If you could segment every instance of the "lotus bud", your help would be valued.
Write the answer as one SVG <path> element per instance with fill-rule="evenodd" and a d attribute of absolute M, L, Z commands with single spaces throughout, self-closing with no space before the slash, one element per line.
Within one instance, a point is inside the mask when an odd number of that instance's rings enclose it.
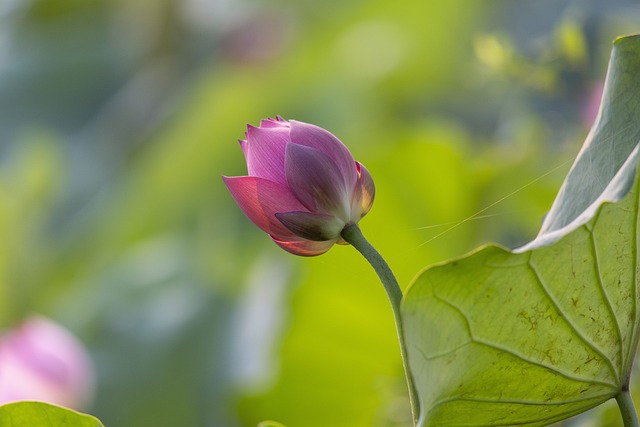
<path fill-rule="evenodd" d="M 297 121 L 288 121 L 279 118 L 262 120 L 258 127 L 248 125 L 244 140 L 239 141 L 247 164 L 248 176 L 223 177 L 224 182 L 242 211 L 251 221 L 270 236 L 275 243 L 292 254 L 303 256 L 319 255 L 329 250 L 335 243 L 346 244 L 340 235 L 345 226 L 357 223 L 369 212 L 374 199 L 375 187 L 371 176 L 365 167 L 354 159 L 351 153 L 341 141 L 329 132 L 317 126 Z"/>
<path fill-rule="evenodd" d="M 77 339 L 59 325 L 43 317 L 35 316 L 29 318 L 16 328 L 0 334 L 0 405 L 23 400 L 42 401 L 74 409 L 80 409 L 90 402 L 94 387 L 94 373 L 87 352 Z"/>

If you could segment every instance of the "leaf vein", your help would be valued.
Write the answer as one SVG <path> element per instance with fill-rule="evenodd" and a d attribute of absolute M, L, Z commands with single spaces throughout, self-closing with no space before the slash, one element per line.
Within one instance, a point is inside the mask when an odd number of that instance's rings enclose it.
<path fill-rule="evenodd" d="M 497 427 L 502 426 L 528 425 L 529 424 L 550 421 L 557 421 L 568 418 L 572 416 L 583 412 L 586 410 L 596 406 L 604 400 L 604 398 L 611 398 L 612 394 L 603 394 L 581 400 L 568 401 L 568 403 L 579 403 L 582 401 L 587 402 L 592 399 L 594 404 L 590 403 L 586 405 L 587 406 L 571 410 L 562 411 L 546 417 L 537 417 L 519 421 L 511 421 L 502 423 L 498 422 L 492 422 L 491 426 Z M 429 412 L 432 412 L 436 407 L 454 400 L 471 400 L 466 398 L 453 398 L 449 399 L 444 399 L 438 402 L 430 408 Z M 455 427 L 479 427 L 479 424 L 459 424 Z M 524 404 L 519 402 L 504 402 L 505 403 Z M 494 403 L 503 403 L 503 402 L 497 401 Z"/>
<path fill-rule="evenodd" d="M 544 369 L 570 380 L 585 383 L 610 387 L 617 391 L 618 389 L 616 384 L 604 381 L 598 381 L 591 378 L 586 378 L 570 374 L 561 370 L 557 366 L 548 365 L 542 362 L 531 359 L 509 348 L 501 346 L 497 344 L 482 340 L 475 337 L 472 330 L 470 321 L 467 315 L 458 307 L 454 304 L 439 296 L 434 294 L 434 297 L 438 299 L 456 311 L 465 321 L 466 325 L 471 341 L 477 344 L 485 346 L 497 351 L 502 352 L 518 359 L 524 362 Z"/>
<path fill-rule="evenodd" d="M 596 280 L 601 294 L 606 303 L 607 310 L 615 326 L 615 330 L 619 346 L 619 361 L 621 364 L 620 368 L 616 367 L 616 377 L 620 383 L 620 369 L 622 369 L 623 350 L 622 335 L 620 322 L 614 311 L 612 303 L 608 294 L 605 288 L 604 281 L 601 271 L 600 260 L 597 247 L 595 240 L 595 226 L 600 218 L 601 210 L 599 210 L 596 215 L 594 221 L 594 227 L 590 228 L 585 225 L 585 227 L 589 233 L 590 237 L 590 248 L 594 258 L 594 264 L 596 272 Z"/>
<path fill-rule="evenodd" d="M 540 367 L 565 378 L 574 381 L 597 385 L 607 386 L 617 391 L 619 387 L 614 383 L 577 376 L 563 371 L 558 367 L 544 363 L 540 361 L 537 361 L 526 356 L 518 353 L 511 349 L 497 345 L 497 344 L 477 339 L 472 337 L 472 339 L 475 343 L 489 347 L 493 349 L 510 355 L 532 365 Z"/>
<path fill-rule="evenodd" d="M 550 292 L 542 276 L 535 266 L 533 260 L 529 257 L 528 267 L 533 274 L 536 282 L 540 287 L 546 297 L 554 307 L 557 312 L 571 329 L 576 336 L 595 353 L 600 356 L 607 365 L 613 378 L 617 380 L 618 375 L 612 362 L 603 352 L 598 346 L 581 333 L 577 327 L 561 308 L 559 304 Z"/>
<path fill-rule="evenodd" d="M 591 396 L 578 398 L 553 401 L 542 401 L 518 399 L 489 398 L 473 397 L 454 397 L 442 399 L 438 401 L 431 406 L 431 409 L 444 404 L 455 401 L 465 401 L 483 403 L 510 404 L 515 404 L 529 406 L 559 406 L 567 404 L 579 403 L 594 400 L 603 400 L 611 398 L 615 396 L 615 392 L 610 393 L 602 393 Z"/>
<path fill-rule="evenodd" d="M 640 221 L 640 190 L 637 188 L 638 184 L 638 179 L 636 176 L 635 191 L 635 198 L 636 219 L 633 223 L 633 239 L 634 243 L 632 247 L 632 256 L 633 262 L 631 286 L 632 294 L 632 305 L 633 321 L 632 332 L 629 337 L 629 345 L 626 354 L 626 361 L 625 363 L 626 371 L 630 373 L 633 362 L 638 340 L 638 289 L 638 279 L 637 275 L 638 263 L 638 249 L 639 245 L 638 238 L 638 221 Z M 630 379 L 624 378 L 626 382 Z"/>
<path fill-rule="evenodd" d="M 470 341 L 460 344 L 455 347 L 445 351 L 439 353 L 428 355 L 426 351 L 420 347 L 416 345 L 415 347 L 421 354 L 424 360 L 429 361 L 444 357 L 454 353 L 458 350 L 467 346 L 474 341 L 471 340 Z"/>

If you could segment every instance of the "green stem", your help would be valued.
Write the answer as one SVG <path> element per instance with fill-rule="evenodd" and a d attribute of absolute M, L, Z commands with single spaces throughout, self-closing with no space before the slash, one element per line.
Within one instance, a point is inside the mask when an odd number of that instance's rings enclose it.
<path fill-rule="evenodd" d="M 620 409 L 621 413 L 623 419 L 624 427 L 640 427 L 637 414 L 631 397 L 628 388 L 625 387 L 616 397 L 616 400 Z"/>
<path fill-rule="evenodd" d="M 407 352 L 400 313 L 400 307 L 403 295 L 396 279 L 387 263 L 371 244 L 366 240 L 357 224 L 349 224 L 343 229 L 341 234 L 344 240 L 348 242 L 359 251 L 372 266 L 380 279 L 390 300 L 395 321 L 403 363 L 409 394 L 414 426 L 417 425 L 419 413 L 419 406 L 416 392 L 412 377 L 408 365 Z"/>

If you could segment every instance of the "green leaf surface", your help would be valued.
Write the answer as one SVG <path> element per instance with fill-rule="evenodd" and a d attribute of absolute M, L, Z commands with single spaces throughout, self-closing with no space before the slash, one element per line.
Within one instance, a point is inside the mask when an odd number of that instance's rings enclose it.
<path fill-rule="evenodd" d="M 420 426 L 541 426 L 581 413 L 614 397 L 628 384 L 638 336 L 638 189 L 636 174 L 640 125 L 640 36 L 632 36 L 615 40 L 600 114 L 584 146 L 566 179 L 536 239 L 516 252 L 489 245 L 463 258 L 426 269 L 413 282 L 403 301 L 402 314 L 408 348 L 409 367 L 415 381 L 421 405 Z"/>
<path fill-rule="evenodd" d="M 102 423 L 92 416 L 81 414 L 72 410 L 41 402 L 29 402 L 23 401 L 0 406 L 0 426 L 5 427 L 103 427 Z"/>

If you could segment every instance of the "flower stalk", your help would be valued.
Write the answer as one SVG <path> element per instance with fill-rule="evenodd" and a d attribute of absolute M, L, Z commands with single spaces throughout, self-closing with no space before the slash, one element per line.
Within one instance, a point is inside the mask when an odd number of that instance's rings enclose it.
<path fill-rule="evenodd" d="M 357 224 L 353 223 L 344 227 L 341 234 L 342 238 L 349 243 L 360 252 L 371 265 L 382 282 L 391 304 L 395 322 L 408 389 L 414 427 L 417 423 L 419 414 L 419 403 L 417 400 L 417 395 L 411 374 L 408 368 L 407 351 L 404 337 L 403 326 L 400 315 L 400 310 L 403 294 L 393 273 L 385 260 L 379 253 L 365 238 Z"/>
<path fill-rule="evenodd" d="M 640 425 L 636 411 L 631 397 L 627 386 L 615 397 L 619 407 L 622 416 L 623 422 L 624 427 L 640 427 Z"/>

